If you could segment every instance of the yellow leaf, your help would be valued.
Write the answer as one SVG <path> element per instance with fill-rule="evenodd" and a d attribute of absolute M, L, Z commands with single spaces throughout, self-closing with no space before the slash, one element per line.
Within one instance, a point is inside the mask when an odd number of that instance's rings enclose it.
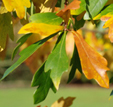
<path fill-rule="evenodd" d="M 88 45 L 82 37 L 82 36 L 77 33 L 78 32 L 73 31 L 72 32 L 74 36 L 75 42 L 79 55 L 81 63 L 82 69 L 83 72 L 85 76 L 89 79 L 95 79 L 101 87 L 109 88 L 109 79 L 106 73 L 106 70 L 110 70 L 107 67 L 107 62 L 105 58 L 103 57 L 98 53 L 91 47 Z"/>
<path fill-rule="evenodd" d="M 51 107 L 70 107 L 71 106 L 73 101 L 75 98 L 76 97 L 69 97 L 65 99 L 64 99 L 62 96 L 59 100 L 54 102 Z"/>
<path fill-rule="evenodd" d="M 113 16 L 111 17 L 110 17 L 106 15 L 102 17 L 101 18 L 102 21 L 103 19 L 107 21 L 105 23 L 103 27 L 104 28 L 105 28 L 109 27 L 109 31 L 108 36 L 111 42 L 113 43 Z"/>
<path fill-rule="evenodd" d="M 61 30 L 63 30 L 63 26 L 53 25 L 46 24 L 42 23 L 30 23 L 28 24 L 27 24 L 21 28 L 19 32 L 17 33 L 21 34 L 34 33 L 36 33 L 42 36 L 48 36 L 52 34 Z"/>
<path fill-rule="evenodd" d="M 3 0 L 3 2 L 6 8 L 9 12 L 13 11 L 15 9 L 18 17 L 21 19 L 25 16 L 25 8 L 23 7 L 28 7 L 29 9 L 30 5 L 30 1 L 28 0 Z"/>

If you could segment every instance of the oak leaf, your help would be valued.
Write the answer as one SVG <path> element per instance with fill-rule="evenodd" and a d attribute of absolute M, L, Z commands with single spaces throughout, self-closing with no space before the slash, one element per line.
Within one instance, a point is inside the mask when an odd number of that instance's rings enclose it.
<path fill-rule="evenodd" d="M 95 79 L 100 86 L 102 87 L 109 88 L 109 79 L 106 73 L 106 70 L 110 70 L 107 67 L 107 62 L 105 58 L 103 57 L 98 53 L 91 47 L 85 42 L 81 35 L 80 36 L 77 32 L 73 31 L 72 32 L 74 36 L 75 43 L 78 51 L 81 63 L 82 69 L 83 72 L 85 76 L 89 79 Z"/>
<path fill-rule="evenodd" d="M 3 0 L 3 2 L 6 8 L 9 12 L 11 12 L 15 9 L 18 17 L 21 19 L 25 16 L 25 8 L 23 7 L 28 7 L 29 9 L 30 5 L 30 0 Z"/>
<path fill-rule="evenodd" d="M 74 10 L 79 8 L 80 6 L 81 1 L 77 0 L 73 0 L 72 2 L 63 9 L 56 14 L 56 15 L 62 17 L 60 18 L 64 19 L 64 20 L 67 24 L 70 16 L 70 10 Z"/>

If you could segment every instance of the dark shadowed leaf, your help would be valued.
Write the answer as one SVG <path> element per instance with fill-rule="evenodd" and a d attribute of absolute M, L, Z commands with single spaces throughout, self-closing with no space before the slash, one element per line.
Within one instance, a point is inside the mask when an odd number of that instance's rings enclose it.
<path fill-rule="evenodd" d="M 68 84 L 74 77 L 75 73 L 77 69 L 82 73 L 82 71 L 79 57 L 78 52 L 76 47 L 75 45 L 73 55 L 71 61 L 70 66 L 72 66 L 70 72 L 68 80 Z"/>
<path fill-rule="evenodd" d="M 38 104 L 39 103 L 45 99 L 49 91 L 49 89 L 53 87 L 53 85 L 52 81 L 50 77 L 50 71 L 46 72 L 44 72 L 44 68 L 45 62 L 37 71 L 34 75 L 33 78 L 31 86 L 34 87 L 34 86 L 38 86 L 35 92 L 33 98 L 34 96 L 34 104 Z"/>

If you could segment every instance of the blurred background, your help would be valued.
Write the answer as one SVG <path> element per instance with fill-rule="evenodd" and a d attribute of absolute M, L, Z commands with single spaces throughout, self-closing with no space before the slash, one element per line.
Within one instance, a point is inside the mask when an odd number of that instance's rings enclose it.
<path fill-rule="evenodd" d="M 30 57 L 22 64 L 15 70 L 2 81 L 0 83 L 0 107 L 30 107 L 36 107 L 36 105 L 33 105 L 33 91 L 34 93 L 36 87 L 31 89 L 30 85 L 33 75 L 35 72 L 40 66 L 47 58 L 53 48 L 56 41 L 56 38 L 52 38 L 54 39 L 49 40 Z M 94 80 L 90 80 L 86 79 L 86 77 L 77 70 L 75 74 L 75 77 L 68 85 L 67 82 L 69 71 L 63 74 L 59 91 L 55 94 L 50 90 L 50 92 L 48 95 L 47 99 L 43 102 L 41 103 L 42 107 L 46 106 L 50 107 L 51 104 L 56 100 L 63 96 L 66 97 L 71 96 L 76 97 L 75 101 L 71 107 L 75 107 L 75 105 L 78 107 L 108 107 L 112 107 L 112 103 L 113 99 L 109 100 L 109 95 L 112 89 L 113 89 L 112 84 L 111 85 L 110 89 L 105 89 L 100 87 Z M 112 79 L 113 71 L 113 45 L 110 41 L 107 34 L 108 34 L 108 29 L 103 29 L 102 27 L 104 23 L 104 22 L 101 21 L 94 25 L 90 22 L 87 21 L 85 25 L 79 30 L 78 31 L 84 38 L 89 45 L 90 45 L 103 56 L 107 59 L 108 63 L 108 68 L 110 68 L 111 69 L 107 72 L 110 79 L 111 77 Z M 21 20 L 20 22 L 18 18 L 13 18 L 14 24 L 14 31 L 15 39 L 16 40 L 12 41 L 9 39 L 7 39 L 7 46 L 5 50 L 1 53 L 0 54 L 0 78 L 1 78 L 7 68 L 9 68 L 19 57 L 19 53 L 15 56 L 14 60 L 11 60 L 11 56 L 15 47 L 17 46 L 16 41 L 23 35 L 18 35 L 18 32 L 20 28 L 25 21 Z M 73 50 L 73 46 L 74 42 L 71 32 L 67 34 L 66 44 L 66 48 L 67 54 L 69 57 L 69 59 L 71 59 Z M 34 34 L 20 47 L 20 51 L 22 50 L 33 43 L 41 39 L 40 35 Z"/>

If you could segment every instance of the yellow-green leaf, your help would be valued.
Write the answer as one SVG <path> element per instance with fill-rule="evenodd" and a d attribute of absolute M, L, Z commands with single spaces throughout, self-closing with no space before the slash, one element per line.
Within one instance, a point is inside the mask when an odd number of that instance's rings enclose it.
<path fill-rule="evenodd" d="M 13 11 L 15 9 L 18 17 L 21 19 L 25 16 L 25 8 L 23 7 L 28 7 L 29 9 L 30 5 L 30 1 L 28 0 L 2 0 L 6 8 L 9 12 Z"/>
<path fill-rule="evenodd" d="M 19 32 L 17 33 L 21 34 L 34 33 L 40 34 L 42 36 L 48 36 L 61 30 L 63 30 L 63 26 L 53 25 L 41 23 L 30 23 L 28 24 L 27 24 L 21 28 Z"/>
<path fill-rule="evenodd" d="M 11 14 L 9 13 L 3 13 L 5 14 L 0 14 L 0 22 L 1 20 L 0 25 L 0 52 L 3 51 L 6 45 L 6 39 L 8 35 L 12 40 L 14 39 L 13 28 L 12 23 Z"/>
<path fill-rule="evenodd" d="M 7 13 L 8 12 L 6 8 L 5 8 L 3 4 L 2 3 L 0 10 L 0 14 Z"/>

